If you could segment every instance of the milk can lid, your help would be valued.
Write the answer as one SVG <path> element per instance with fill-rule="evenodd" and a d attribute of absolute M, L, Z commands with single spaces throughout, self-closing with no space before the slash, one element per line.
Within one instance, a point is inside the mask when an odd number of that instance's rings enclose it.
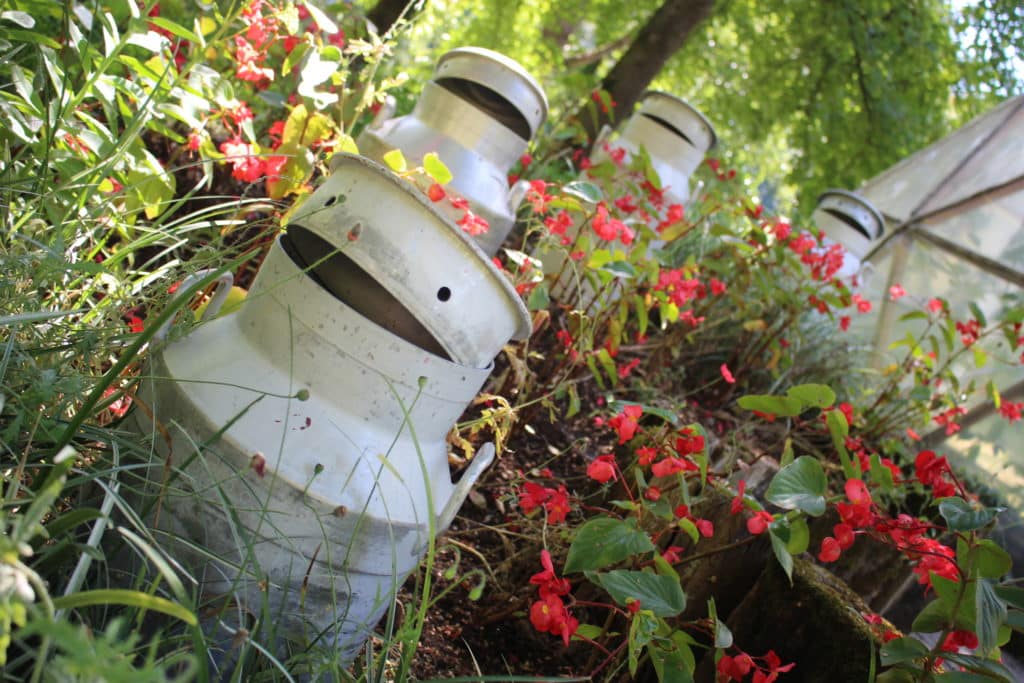
<path fill-rule="evenodd" d="M 683 99 L 662 91 L 648 90 L 641 98 L 639 112 L 660 119 L 685 135 L 692 144 L 705 152 L 713 148 L 717 142 L 717 136 L 711 123 L 704 114 Z"/>
<path fill-rule="evenodd" d="M 443 54 L 435 67 L 434 80 L 449 78 L 463 79 L 477 83 L 493 90 L 512 103 L 527 121 L 532 137 L 546 118 L 548 111 L 547 99 L 542 87 L 519 63 L 500 53 L 480 47 L 460 47 Z"/>

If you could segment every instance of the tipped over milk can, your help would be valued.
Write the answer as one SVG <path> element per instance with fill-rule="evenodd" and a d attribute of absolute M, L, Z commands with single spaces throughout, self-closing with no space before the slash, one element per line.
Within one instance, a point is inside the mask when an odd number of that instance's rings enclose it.
<path fill-rule="evenodd" d="M 135 412 L 140 430 L 155 434 L 159 459 L 151 465 L 150 480 L 166 483 L 165 459 L 182 469 L 163 495 L 159 526 L 182 538 L 173 554 L 199 578 L 204 594 L 231 596 L 244 610 L 258 614 L 265 600 L 281 635 L 333 644 L 351 661 L 393 600 L 396 590 L 424 557 L 430 533 L 446 529 L 477 477 L 493 458 L 493 444 L 486 444 L 456 484 L 450 479 L 445 436 L 488 378 L 493 358 L 510 338 L 528 336 L 531 321 L 517 293 L 481 250 L 417 190 L 372 161 L 345 154 L 322 186 L 308 198 L 272 247 L 241 308 L 200 326 L 155 352 L 139 392 L 159 424 L 143 411 Z"/>
<path fill-rule="evenodd" d="M 488 221 L 490 230 L 474 238 L 486 254 L 494 256 L 513 227 L 516 209 L 530 186 L 523 180 L 510 190 L 507 173 L 526 150 L 529 142 L 545 119 L 548 107 L 544 91 L 534 78 L 518 63 L 499 53 L 477 47 L 462 47 L 444 54 L 437 63 L 432 80 L 426 83 L 412 113 L 393 119 L 394 107 L 392 99 L 356 140 L 360 153 L 379 162 L 387 152 L 398 148 L 412 164 L 420 164 L 427 153 L 435 152 L 453 173 L 453 181 L 446 187 L 468 200 L 471 210 Z M 454 219 L 462 215 L 452 210 Z"/>
<path fill-rule="evenodd" d="M 885 223 L 883 217 L 870 201 L 854 193 L 838 189 L 830 189 L 821 194 L 811 220 L 825 233 L 825 246 L 835 243 L 842 245 L 845 250 L 843 265 L 834 277 L 845 278 L 856 275 L 862 271 L 862 261 L 872 245 L 883 235 Z"/>
<path fill-rule="evenodd" d="M 645 149 L 665 191 L 664 196 L 667 204 L 686 204 L 690 195 L 690 177 L 718 141 L 713 126 L 699 110 L 680 98 L 660 91 L 647 91 L 641 98 L 638 108 L 628 119 L 617 137 L 611 139 L 611 128 L 604 128 L 595 143 L 591 161 L 598 163 L 608 158 L 604 145 L 625 149 L 628 159 L 638 152 L 641 147 Z"/>
<path fill-rule="evenodd" d="M 611 160 L 609 151 L 624 150 L 623 163 L 627 164 L 641 149 L 645 150 L 663 189 L 664 207 L 661 214 L 666 213 L 669 206 L 685 204 L 690 196 L 690 177 L 718 141 L 713 126 L 699 110 L 680 98 L 660 91 L 647 91 L 641 98 L 638 108 L 627 120 L 617 136 L 608 125 L 602 129 L 592 148 L 591 161 L 596 164 Z M 566 250 L 551 251 L 541 249 L 532 254 L 541 260 L 544 273 L 552 277 L 551 295 L 561 300 L 574 293 L 584 304 L 596 295 L 589 283 L 581 282 L 578 289 L 568 263 Z M 612 242 L 606 247 L 613 251 L 625 251 L 630 248 Z M 606 188 L 606 194 L 628 191 L 621 187 Z M 567 233 L 572 240 L 579 232 L 575 225 Z M 653 240 L 649 246 L 658 247 L 664 245 L 663 241 Z M 664 216 L 652 216 L 655 225 Z M 584 171 L 579 178 L 589 179 Z M 607 297 L 615 299 L 614 292 Z"/>

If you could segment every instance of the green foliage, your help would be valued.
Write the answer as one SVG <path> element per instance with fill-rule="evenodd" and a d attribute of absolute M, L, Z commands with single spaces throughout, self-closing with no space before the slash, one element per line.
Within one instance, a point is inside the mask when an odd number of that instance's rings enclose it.
<path fill-rule="evenodd" d="M 768 501 L 784 509 L 798 509 L 812 516 L 819 516 L 824 513 L 826 504 L 825 499 L 827 488 L 827 481 L 824 470 L 818 460 L 809 456 L 801 456 L 781 469 L 774 477 L 765 495 Z"/>
<path fill-rule="evenodd" d="M 149 341 L 157 326 L 193 302 L 168 299 L 166 287 L 196 269 L 240 267 L 261 248 L 288 202 L 307 193 L 331 151 L 355 153 L 352 134 L 366 119 L 362 112 L 403 82 L 403 68 L 419 83 L 442 50 L 467 42 L 502 49 L 540 76 L 553 98 L 555 116 L 573 109 L 657 3 L 602 0 L 430 3 L 421 23 L 394 45 L 367 37 L 348 6 L 282 2 L 271 10 L 282 37 L 241 65 L 237 39 L 249 34 L 238 3 L 198 12 L 194 4 L 164 0 L 161 17 L 134 3 L 69 7 L 35 0 L 13 0 L 0 16 L 0 193 L 5 210 L 0 222 L 0 456 L 5 470 L 0 543 L 0 654 L 14 676 L 37 680 L 171 681 L 220 676 L 259 680 L 298 673 L 354 679 L 406 678 L 433 597 L 428 569 L 408 619 L 393 610 L 383 628 L 386 644 L 343 673 L 331 646 L 315 642 L 285 662 L 269 649 L 278 637 L 269 607 L 259 613 L 253 632 L 237 631 L 235 672 L 208 670 L 214 640 L 197 627 L 208 605 L 138 514 L 129 493 L 136 481 L 128 457 L 149 457 L 149 448 L 120 430 Z M 739 647 L 712 605 L 708 619 L 681 624 L 686 599 L 673 558 L 709 536 L 708 522 L 682 510 L 724 490 L 727 465 L 713 464 L 705 440 L 714 438 L 679 409 L 695 395 L 707 400 L 708 413 L 729 410 L 736 390 L 740 407 L 785 419 L 782 464 L 764 499 L 789 512 L 772 516 L 748 495 L 737 513 L 765 523 L 773 552 L 788 574 L 811 540 L 806 517 L 821 515 L 830 501 L 825 452 L 808 455 L 806 433 L 833 445 L 847 479 L 865 476 L 846 437 L 864 434 L 836 408 L 832 380 L 845 374 L 823 324 L 849 304 L 849 290 L 808 272 L 778 219 L 762 217 L 760 203 L 797 185 L 806 198 L 825 185 L 851 185 L 937 134 L 997 90 L 1018 87 L 991 45 L 1017 40 L 1018 11 L 996 0 L 968 10 L 960 31 L 987 26 L 960 65 L 940 2 L 819 4 L 726 2 L 656 83 L 693 100 L 716 122 L 726 159 L 784 185 L 765 184 L 756 198 L 724 175 L 705 172 L 703 193 L 668 226 L 648 189 L 661 185 L 642 152 L 623 167 L 598 162 L 590 177 L 551 187 L 550 208 L 571 214 L 577 239 L 564 245 L 532 217 L 521 250 L 506 252 L 538 325 L 532 345 L 505 349 L 520 405 L 494 395 L 510 425 L 518 411 L 539 403 L 556 415 L 556 399 L 566 401 L 565 420 L 590 409 L 592 378 L 621 417 L 618 458 L 635 458 L 612 474 L 629 495 L 572 530 L 543 536 L 550 544 L 564 543 L 564 572 L 584 575 L 623 629 L 582 630 L 635 673 L 649 661 L 660 681 L 689 681 L 696 665 L 691 629 L 723 651 Z M 997 513 L 957 497 L 940 500 L 937 511 L 964 547 L 955 560 L 962 583 L 935 576 L 936 600 L 918 617 L 923 630 L 974 629 L 986 654 L 996 652 L 1009 625 L 1019 627 L 1024 604 L 1015 586 L 994 584 L 1010 569 L 1006 552 L 976 535 Z M 534 246 L 582 253 L 571 263 L 572 295 L 543 280 Z M 421 184 L 448 184 L 453 173 L 433 154 L 413 169 L 397 154 L 395 170 Z M 454 562 L 443 573 L 476 600 L 493 573 Z M 100 542 L 106 531 L 133 559 L 132 587 L 112 587 L 116 557 Z M 882 652 L 907 673 L 938 650 L 921 652 L 913 640 Z M 871 455 L 870 481 L 895 499 L 904 494 L 878 453 Z M 635 234 L 631 242 L 592 235 L 600 211 Z M 981 657 L 948 655 L 947 659 L 999 680 L 999 666 Z M 955 356 L 955 323 L 935 315 L 936 342 Z M 642 469 L 631 440 L 656 449 L 659 469 Z M 654 220 L 645 222 L 614 203 L 628 192 Z M 747 437 L 758 418 L 746 414 L 729 426 L 728 438 Z M 864 416 L 887 435 L 907 414 L 879 415 Z M 909 338 L 908 355 L 923 365 L 922 339 Z M 556 145 L 574 133 L 553 124 L 546 131 Z M 694 287 L 692 297 L 678 296 L 662 278 Z M 560 157 L 543 162 L 551 173 L 573 172 Z M 883 406 L 894 404 L 903 376 L 897 373 Z M 967 93 L 954 111 L 946 100 L 951 87 Z M 810 296 L 827 303 L 825 315 L 807 311 Z M 239 77 L 243 66 L 255 67 L 265 83 Z M 928 391 L 908 401 L 934 411 Z M 622 356 L 655 361 L 634 371 Z M 570 343 L 540 337 L 556 327 Z M 826 427 L 807 426 L 824 409 Z M 396 93 L 409 105 L 413 87 Z M 401 59 L 380 64 L 393 48 Z M 174 324 L 192 326 L 191 312 Z"/>
<path fill-rule="evenodd" d="M 995 99 L 1021 91 L 1019 56 L 1024 15 L 1013 0 L 987 0 L 954 9 L 941 0 L 806 3 L 799 0 L 717 2 L 707 23 L 697 29 L 651 85 L 681 96 L 696 105 L 714 124 L 722 143 L 715 153 L 750 177 L 769 206 L 798 199 L 804 213 L 811 211 L 820 192 L 831 187 L 852 188 L 989 107 Z M 494 48 L 516 59 L 541 80 L 551 99 L 553 122 L 573 112 L 624 49 L 635 32 L 659 6 L 658 0 L 624 3 L 607 0 L 574 0 L 570 2 L 477 0 L 457 6 L 428 3 L 401 55 L 416 56 L 428 49 L 439 53 L 462 44 Z M 426 79 L 430 63 L 403 63 L 418 83 Z"/>
<path fill-rule="evenodd" d="M 682 612 L 686 605 L 686 598 L 676 578 L 641 571 L 625 570 L 613 570 L 606 573 L 596 575 L 593 580 L 605 589 L 619 605 L 628 606 L 632 601 L 637 601 L 642 609 L 651 611 L 654 615 L 662 617 L 672 617 Z"/>
<path fill-rule="evenodd" d="M 635 524 L 611 518 L 598 517 L 585 524 L 576 534 L 566 560 L 565 571 L 569 573 L 601 569 L 619 562 L 636 554 L 655 550 L 649 538 L 644 532 L 636 528 Z"/>

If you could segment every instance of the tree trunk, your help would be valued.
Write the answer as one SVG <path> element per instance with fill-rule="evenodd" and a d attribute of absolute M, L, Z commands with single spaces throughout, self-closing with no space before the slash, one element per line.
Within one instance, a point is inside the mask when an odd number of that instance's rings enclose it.
<path fill-rule="evenodd" d="M 367 18 L 376 28 L 378 35 L 382 36 L 390 30 L 402 15 L 408 5 L 413 5 L 405 16 L 406 20 L 415 15 L 426 4 L 425 0 L 379 0 L 367 14 Z"/>
<path fill-rule="evenodd" d="M 615 108 L 606 112 L 591 104 L 585 105 L 576 113 L 592 141 L 603 125 L 612 122 L 612 116 L 627 117 L 649 84 L 666 63 L 683 45 L 696 26 L 710 14 L 715 0 L 665 0 L 637 33 L 629 48 L 603 79 L 600 87 L 609 93 L 616 104 Z M 596 109 L 596 118 L 592 113 Z"/>

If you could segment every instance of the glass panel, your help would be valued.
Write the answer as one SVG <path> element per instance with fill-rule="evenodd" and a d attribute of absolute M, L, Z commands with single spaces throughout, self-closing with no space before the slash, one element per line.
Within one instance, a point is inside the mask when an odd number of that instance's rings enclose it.
<path fill-rule="evenodd" d="M 902 222 L 909 217 L 942 182 L 953 173 L 962 160 L 1005 120 L 1010 111 L 1022 101 L 1024 97 L 1018 97 L 1004 102 L 991 111 L 975 119 L 947 137 L 908 158 L 880 175 L 868 181 L 858 192 L 872 202 L 882 212 Z"/>
<path fill-rule="evenodd" d="M 920 213 L 924 214 L 950 205 L 988 189 L 1008 182 L 1024 175 L 1024 106 L 1019 105 L 1024 102 L 1024 97 L 1018 103 L 1017 111 L 1011 115 L 989 142 L 970 159 L 967 164 L 944 183 L 941 191 L 921 209 Z"/>
<path fill-rule="evenodd" d="M 1018 458 L 1021 425 L 1009 423 L 999 415 L 993 415 L 964 430 L 959 434 L 946 440 L 937 451 L 951 454 L 964 466 L 969 478 L 994 490 L 1017 510 L 1024 508 L 1024 459 Z"/>
<path fill-rule="evenodd" d="M 1022 292 L 1015 286 L 920 240 L 914 240 L 910 246 L 906 264 L 896 281 L 903 286 L 908 295 L 891 302 L 887 291 L 891 256 L 883 253 L 876 258 L 877 272 L 865 284 L 862 294 L 874 304 L 871 313 L 857 317 L 851 331 L 860 335 L 868 344 L 874 340 L 885 307 L 895 307 L 894 322 L 876 351 L 885 358 L 884 364 L 901 360 L 906 352 L 906 346 L 890 350 L 889 345 L 910 333 L 916 338 L 922 334 L 927 323 L 921 319 L 897 323 L 899 317 L 908 312 L 926 310 L 928 300 L 933 297 L 942 297 L 949 301 L 951 312 L 955 320 L 966 320 L 972 317 L 969 304 L 976 303 L 988 318 L 995 319 L 1007 308 L 1018 305 Z M 983 382 L 995 374 L 997 385 L 1008 386 L 1024 376 L 1016 357 L 1005 349 L 999 350 L 985 344 L 992 358 L 984 368 L 976 369 L 971 353 L 965 354 L 959 372 L 964 385 L 972 379 Z M 959 349 L 961 343 L 958 337 L 954 342 Z M 1012 363 L 999 363 L 997 357 Z"/>
<path fill-rule="evenodd" d="M 1024 272 L 1024 188 L 1014 193 L 974 206 L 970 209 L 958 214 L 938 217 L 924 222 L 923 226 L 935 234 L 957 243 L 991 259 L 998 261 L 1016 270 Z M 1021 166 L 1024 171 L 1024 128 L 1021 129 L 1022 148 L 1017 151 L 1021 158 Z"/>
<path fill-rule="evenodd" d="M 865 264 L 861 279 L 861 286 L 858 292 L 873 303 L 872 311 L 866 314 L 851 313 L 851 324 L 849 332 L 868 344 L 873 341 L 881 312 L 882 294 L 886 288 L 893 262 L 893 249 L 886 249 L 878 254 Z"/>

